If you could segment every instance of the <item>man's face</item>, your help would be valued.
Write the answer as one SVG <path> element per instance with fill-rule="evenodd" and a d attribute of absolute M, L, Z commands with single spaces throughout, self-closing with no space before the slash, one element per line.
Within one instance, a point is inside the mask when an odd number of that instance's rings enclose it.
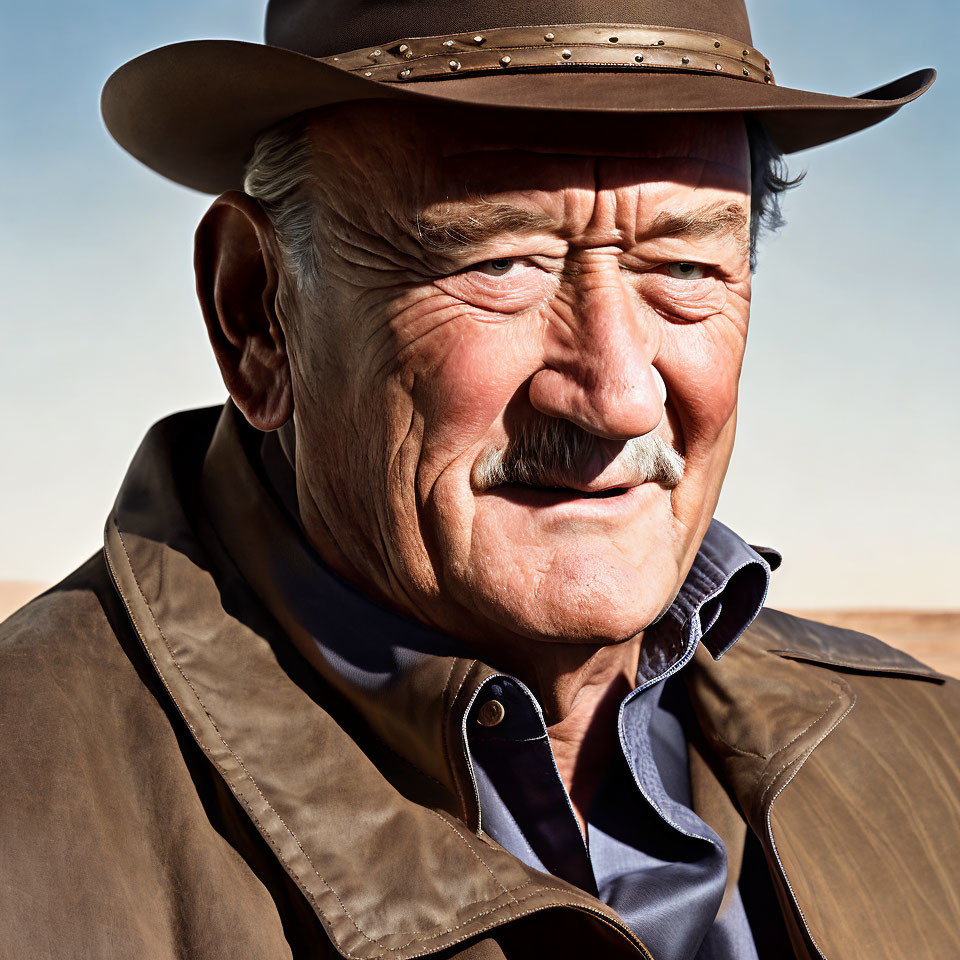
<path fill-rule="evenodd" d="M 486 129 L 463 134 L 452 117 L 371 104 L 326 115 L 313 130 L 318 157 L 322 285 L 313 298 L 299 297 L 286 326 L 293 375 L 298 490 L 305 529 L 320 549 L 389 603 L 454 635 L 490 644 L 527 639 L 605 644 L 635 636 L 669 604 L 684 580 L 713 512 L 733 445 L 738 382 L 749 314 L 749 155 L 740 118 L 634 119 L 634 140 L 545 143 L 544 136 Z M 634 438 L 653 433 L 684 458 L 682 480 L 644 480 L 630 457 Z M 504 450 L 508 467 L 519 440 L 527 481 L 488 484 Z M 556 424 L 560 450 L 544 455 L 544 438 Z"/>

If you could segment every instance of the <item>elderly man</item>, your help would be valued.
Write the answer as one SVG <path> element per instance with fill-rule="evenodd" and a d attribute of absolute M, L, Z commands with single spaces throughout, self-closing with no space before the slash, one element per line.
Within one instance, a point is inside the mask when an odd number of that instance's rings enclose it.
<path fill-rule="evenodd" d="M 826 141 L 882 119 L 931 84 L 929 71 L 850 100 L 776 87 L 736 0 L 560 9 L 319 5 L 272 0 L 266 46 L 221 42 L 174 45 L 127 64 L 107 84 L 103 105 L 109 128 L 133 154 L 179 182 L 221 193 L 196 231 L 198 296 L 230 399 L 223 409 L 174 415 L 147 434 L 108 518 L 104 551 L 2 628 L 3 957 L 170 958 L 651 957 L 655 960 L 960 956 L 960 700 L 956 683 L 874 639 L 761 609 L 776 552 L 750 546 L 712 518 L 733 444 L 755 239 L 786 185 L 779 152 Z"/>

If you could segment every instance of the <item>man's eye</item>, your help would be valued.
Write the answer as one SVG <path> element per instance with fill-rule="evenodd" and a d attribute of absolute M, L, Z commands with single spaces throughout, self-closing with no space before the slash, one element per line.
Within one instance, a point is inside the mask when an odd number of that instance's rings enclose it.
<path fill-rule="evenodd" d="M 499 258 L 482 262 L 469 269 L 495 277 L 505 276 L 510 270 L 517 261 L 512 258 Z"/>
<path fill-rule="evenodd" d="M 678 279 L 685 279 L 692 280 L 701 279 L 707 274 L 704 268 L 701 264 L 680 261 L 668 264 L 666 268 L 669 275 Z"/>

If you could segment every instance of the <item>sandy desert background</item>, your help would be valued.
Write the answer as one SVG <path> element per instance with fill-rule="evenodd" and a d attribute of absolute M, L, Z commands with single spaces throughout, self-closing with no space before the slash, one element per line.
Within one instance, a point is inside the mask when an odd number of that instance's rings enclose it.
<path fill-rule="evenodd" d="M 797 615 L 874 635 L 893 646 L 906 651 L 940 672 L 960 678 L 960 611 L 888 610 L 822 610 L 790 610 Z M 0 621 L 43 590 L 47 586 L 41 583 L 18 581 L 0 581 Z"/>

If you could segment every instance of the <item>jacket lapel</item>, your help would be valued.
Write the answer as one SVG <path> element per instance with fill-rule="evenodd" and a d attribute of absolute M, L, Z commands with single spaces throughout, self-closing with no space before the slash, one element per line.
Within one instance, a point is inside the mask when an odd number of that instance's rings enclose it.
<path fill-rule="evenodd" d="M 753 642 L 749 632 L 719 661 L 712 661 L 704 647 L 699 649 L 686 679 L 693 706 L 725 783 L 730 787 L 751 827 L 763 836 L 769 806 L 815 748 L 849 712 L 854 699 L 848 685 L 837 675 L 820 675 L 772 653 Z"/>
<path fill-rule="evenodd" d="M 930 915 L 908 926 L 945 951 L 960 947 L 960 938 L 945 925 L 952 884 L 942 877 L 943 861 L 929 838 L 940 835 L 960 783 L 960 767 L 946 745 L 957 741 L 957 734 L 935 696 L 944 678 L 919 661 L 868 636 L 765 610 L 736 646 L 717 663 L 700 650 L 686 678 L 707 746 L 704 762 L 711 769 L 698 779 L 709 788 L 726 789 L 761 840 L 797 956 L 835 959 L 852 954 L 889 958 L 902 956 L 904 926 L 896 918 L 904 909 L 898 889 L 915 898 L 911 886 L 921 876 L 929 888 L 923 900 L 910 900 L 914 915 L 931 899 Z M 932 772 L 925 751 L 916 747 L 931 737 L 940 742 L 941 761 Z M 899 781 L 913 770 L 916 792 L 911 796 Z M 932 784 L 947 783 L 958 785 L 941 790 Z M 858 690 L 865 698 L 857 707 Z"/>
<path fill-rule="evenodd" d="M 815 750 L 847 716 L 855 704 L 855 694 L 841 676 L 814 671 L 767 650 L 749 630 L 720 661 L 713 661 L 702 647 L 698 652 L 686 678 L 692 702 L 708 746 L 708 760 L 717 779 L 729 790 L 750 827 L 761 838 L 785 920 L 798 957 L 821 956 L 794 894 L 793 887 L 781 857 L 773 807 Z M 734 826 L 727 831 L 736 839 L 740 839 Z"/>

